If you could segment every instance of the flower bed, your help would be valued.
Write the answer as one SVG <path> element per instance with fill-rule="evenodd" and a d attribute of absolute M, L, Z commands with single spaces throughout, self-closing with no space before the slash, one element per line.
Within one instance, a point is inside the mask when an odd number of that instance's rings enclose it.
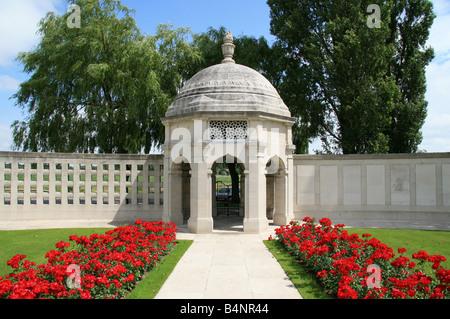
<path fill-rule="evenodd" d="M 75 244 L 75 249 L 69 250 L 70 242 L 60 242 L 55 244 L 56 250 L 48 251 L 45 257 L 49 260 L 46 264 L 38 265 L 25 259 L 25 255 L 16 255 L 6 263 L 14 269 L 12 273 L 0 278 L 0 298 L 5 299 L 97 299 L 120 298 L 133 289 L 136 283 L 144 274 L 152 269 L 156 263 L 176 245 L 176 226 L 171 223 L 166 224 L 162 222 L 144 222 L 138 219 L 134 225 L 119 227 L 108 231 L 104 234 L 94 234 L 88 237 L 73 235 L 68 238 Z"/>
<path fill-rule="evenodd" d="M 333 226 L 328 218 L 321 219 L 317 225 L 312 218 L 306 217 L 302 223 L 294 222 L 276 229 L 276 239 L 310 271 L 315 274 L 322 283 L 326 292 L 340 299 L 448 299 L 450 295 L 450 270 L 444 268 L 439 264 L 447 259 L 439 255 L 429 255 L 425 250 L 411 255 L 418 263 L 411 261 L 404 254 L 407 250 L 399 247 L 397 256 L 392 249 L 369 234 L 363 234 L 361 238 L 356 234 L 349 235 L 342 224 Z M 426 274 L 423 270 L 424 263 L 432 263 L 433 274 Z"/>

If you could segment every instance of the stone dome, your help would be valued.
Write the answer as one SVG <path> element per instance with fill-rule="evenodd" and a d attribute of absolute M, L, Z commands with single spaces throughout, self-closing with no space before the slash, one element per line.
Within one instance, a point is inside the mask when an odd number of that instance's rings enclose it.
<path fill-rule="evenodd" d="M 222 48 L 225 57 L 222 63 L 208 67 L 200 71 L 187 81 L 166 113 L 166 118 L 205 113 L 214 113 L 217 115 L 221 114 L 225 116 L 237 114 L 247 116 L 255 114 L 274 117 L 291 118 L 290 112 L 271 83 L 261 74 L 255 70 L 243 65 L 236 64 L 232 57 L 234 50 L 231 33 L 227 32 Z"/>

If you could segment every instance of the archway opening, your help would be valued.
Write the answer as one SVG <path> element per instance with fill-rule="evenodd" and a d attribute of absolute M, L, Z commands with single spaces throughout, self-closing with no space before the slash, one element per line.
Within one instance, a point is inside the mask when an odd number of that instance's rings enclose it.
<path fill-rule="evenodd" d="M 175 219 L 181 222 L 186 225 L 190 217 L 190 209 L 191 179 L 191 166 L 186 160 L 182 160 L 177 162 L 172 165 L 171 173 L 171 178 L 172 188 L 170 196 L 171 196 L 171 212 L 172 216 L 176 216 Z"/>
<path fill-rule="evenodd" d="M 245 213 L 245 180 L 244 173 L 245 169 L 243 163 L 240 163 L 235 157 L 229 156 L 224 156 L 216 161 L 212 166 L 212 192 L 213 196 L 212 201 L 212 214 L 214 222 L 214 230 L 225 231 L 243 231 L 243 221 Z"/>

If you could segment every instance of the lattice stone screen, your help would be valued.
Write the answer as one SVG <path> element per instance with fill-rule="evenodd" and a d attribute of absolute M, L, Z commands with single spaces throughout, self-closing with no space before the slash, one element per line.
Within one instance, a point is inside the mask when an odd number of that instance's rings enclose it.
<path fill-rule="evenodd" d="M 243 140 L 247 139 L 248 133 L 248 125 L 247 121 L 243 120 L 211 120 L 209 123 L 209 138 L 212 140 Z"/>
<path fill-rule="evenodd" d="M 163 195 L 163 157 L 156 155 L 122 155 L 30 153 L 0 152 L 0 220 L 16 219 L 21 217 L 25 219 L 77 219 L 81 218 L 131 220 L 136 218 L 155 219 L 160 219 L 162 215 Z"/>

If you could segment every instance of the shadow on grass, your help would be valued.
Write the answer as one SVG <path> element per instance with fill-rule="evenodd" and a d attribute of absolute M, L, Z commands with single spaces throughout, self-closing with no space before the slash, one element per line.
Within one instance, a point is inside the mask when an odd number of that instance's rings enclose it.
<path fill-rule="evenodd" d="M 321 285 L 314 276 L 307 272 L 305 268 L 292 256 L 291 256 L 279 242 L 274 240 L 272 241 L 265 240 L 265 244 L 277 260 L 284 270 L 286 274 L 291 280 L 303 298 L 304 299 L 334 299 L 333 297 L 325 293 Z"/>

